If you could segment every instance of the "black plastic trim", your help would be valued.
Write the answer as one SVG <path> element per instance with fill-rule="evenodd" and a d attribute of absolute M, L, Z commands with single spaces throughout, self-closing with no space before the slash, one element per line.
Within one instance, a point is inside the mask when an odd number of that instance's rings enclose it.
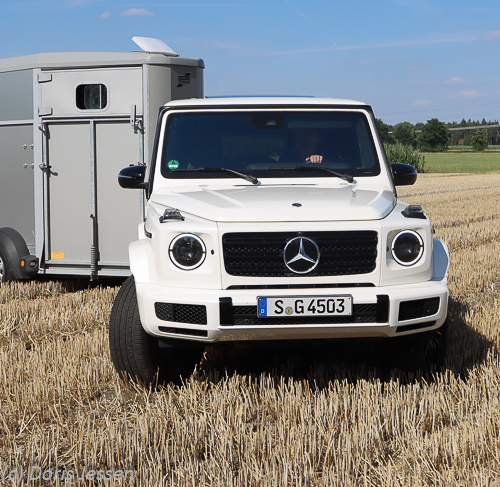
<path fill-rule="evenodd" d="M 389 311 L 390 301 L 388 295 L 377 295 L 377 307 L 376 314 L 377 318 L 376 319 L 377 323 L 387 323 L 389 320 Z"/>
<path fill-rule="evenodd" d="M 233 285 L 226 288 L 229 290 L 238 290 L 261 289 L 300 289 L 323 288 L 335 289 L 340 288 L 375 287 L 374 283 L 359 283 L 319 284 L 309 284 L 287 284 L 265 285 Z"/>
<path fill-rule="evenodd" d="M 159 326 L 158 329 L 160 332 L 174 334 L 203 337 L 208 338 L 208 332 L 204 330 L 191 329 L 185 328 L 178 328 Z"/>
<path fill-rule="evenodd" d="M 429 328 L 435 325 L 437 321 L 429 321 L 431 322 L 426 322 L 408 325 L 402 326 L 397 327 L 395 334 L 396 332 L 396 334 L 404 332 L 412 331 L 416 330 Z"/>
<path fill-rule="evenodd" d="M 219 300 L 220 322 L 220 325 L 227 326 L 233 326 L 233 311 L 232 309 L 233 305 L 231 297 L 220 297 Z"/>

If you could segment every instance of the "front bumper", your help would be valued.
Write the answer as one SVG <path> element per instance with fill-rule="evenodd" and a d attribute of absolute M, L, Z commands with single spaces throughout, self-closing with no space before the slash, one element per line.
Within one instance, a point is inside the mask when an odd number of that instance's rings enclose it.
<path fill-rule="evenodd" d="M 447 278 L 418 283 L 394 286 L 290 289 L 236 289 L 224 290 L 182 289 L 151 284 L 136 283 L 137 296 L 142 324 L 146 332 L 154 336 L 206 342 L 253 340 L 277 340 L 364 337 L 392 337 L 422 332 L 439 328 L 446 320 L 448 297 Z M 318 296 L 340 295 L 352 295 L 354 309 L 353 316 L 348 318 L 331 317 L 257 318 L 257 298 L 269 296 Z"/>

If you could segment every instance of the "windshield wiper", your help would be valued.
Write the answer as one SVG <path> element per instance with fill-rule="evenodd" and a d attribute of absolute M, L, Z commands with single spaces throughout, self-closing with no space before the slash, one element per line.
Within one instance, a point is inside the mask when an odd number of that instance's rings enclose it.
<path fill-rule="evenodd" d="M 234 174 L 255 185 L 259 184 L 259 180 L 256 177 L 236 171 L 231 169 L 225 168 L 209 168 L 199 167 L 201 168 L 179 169 L 170 169 L 174 172 L 222 172 Z"/>
<path fill-rule="evenodd" d="M 303 166 L 281 167 L 268 167 L 268 171 L 283 171 L 287 170 L 302 171 L 321 171 L 329 173 L 347 181 L 347 182 L 351 183 L 355 182 L 353 176 L 347 174 L 343 174 L 326 167 L 321 167 L 315 164 L 310 166 Z"/>

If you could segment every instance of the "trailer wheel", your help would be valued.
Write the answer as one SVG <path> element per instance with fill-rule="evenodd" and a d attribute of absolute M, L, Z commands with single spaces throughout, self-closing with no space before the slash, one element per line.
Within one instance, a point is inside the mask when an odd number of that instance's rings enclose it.
<path fill-rule="evenodd" d="M 8 255 L 4 248 L 0 245 L 0 282 L 3 283 L 13 280 L 13 277 L 10 268 L 10 264 Z"/>
<path fill-rule="evenodd" d="M 203 348 L 165 347 L 160 348 L 158 339 L 146 333 L 142 326 L 139 313 L 134 279 L 132 275 L 124 283 L 118 293 L 112 308 L 109 330 L 109 343 L 112 362 L 123 380 L 131 379 L 146 384 L 160 384 L 179 381 L 180 375 L 187 375 L 192 372 L 196 364 L 202 358 Z"/>

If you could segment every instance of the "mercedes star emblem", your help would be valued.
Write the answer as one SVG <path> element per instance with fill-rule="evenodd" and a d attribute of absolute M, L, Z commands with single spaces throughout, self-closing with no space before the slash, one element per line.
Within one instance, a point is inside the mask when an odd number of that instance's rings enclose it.
<path fill-rule="evenodd" d="M 305 274 L 313 270 L 318 265 L 320 258 L 320 252 L 316 243 L 308 237 L 295 237 L 286 244 L 283 255 L 285 264 L 292 272 L 299 274 Z"/>

